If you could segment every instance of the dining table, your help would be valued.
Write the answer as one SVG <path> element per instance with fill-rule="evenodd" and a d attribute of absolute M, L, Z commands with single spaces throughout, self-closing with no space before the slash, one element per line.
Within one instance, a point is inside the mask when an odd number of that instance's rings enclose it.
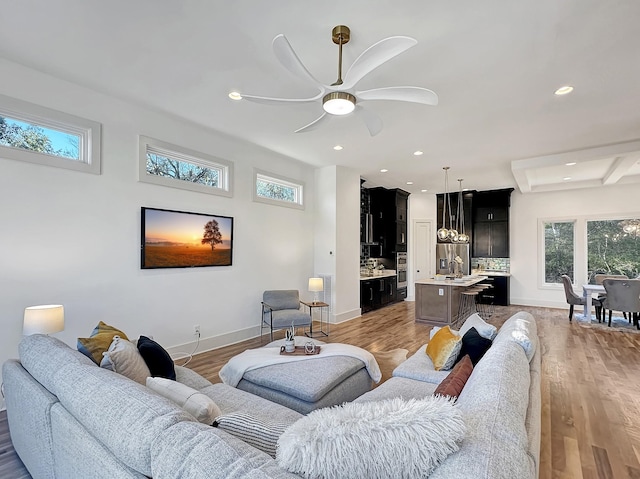
<path fill-rule="evenodd" d="M 605 289 L 603 285 L 593 284 L 584 284 L 583 287 L 584 309 L 584 317 L 586 318 L 590 317 L 591 308 L 592 304 L 592 297 L 593 293 L 605 293 Z"/>

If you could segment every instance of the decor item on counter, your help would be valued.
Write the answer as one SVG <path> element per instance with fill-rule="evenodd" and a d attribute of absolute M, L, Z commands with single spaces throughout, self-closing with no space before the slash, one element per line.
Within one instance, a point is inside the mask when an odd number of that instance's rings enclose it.
<path fill-rule="evenodd" d="M 53 334 L 64 330 L 64 307 L 61 305 L 39 305 L 25 308 L 23 319 L 23 335 L 42 334 Z"/>
<path fill-rule="evenodd" d="M 215 266 L 230 266 L 232 262 L 233 232 L 233 217 L 141 207 L 141 269 L 168 268 L 185 268 Z"/>
<path fill-rule="evenodd" d="M 322 278 L 314 277 L 309 279 L 308 286 L 309 291 L 314 293 L 314 297 L 313 304 L 319 303 L 319 292 L 323 291 L 324 287 Z"/>
<path fill-rule="evenodd" d="M 464 262 L 462 258 L 460 256 L 456 255 L 454 259 L 454 270 L 455 278 L 457 279 L 461 279 L 463 275 L 462 268 L 462 266 Z"/>
<path fill-rule="evenodd" d="M 459 184 L 458 203 L 456 225 L 458 232 L 457 238 L 451 240 L 454 242 L 460 243 L 462 244 L 469 243 L 470 238 L 465 232 L 464 234 L 465 229 L 464 224 L 464 211 L 463 202 L 462 183 L 463 179 L 458 179 Z"/>
<path fill-rule="evenodd" d="M 286 352 L 290 353 L 295 351 L 295 327 L 292 321 L 292 324 L 290 328 L 285 331 L 285 335 L 286 335 L 284 343 L 285 351 Z"/>
<path fill-rule="evenodd" d="M 447 166 L 442 168 L 445 172 L 445 192 L 443 198 L 443 211 L 442 226 L 437 232 L 437 237 L 440 241 L 444 241 L 448 240 L 452 237 L 457 235 L 457 231 L 452 229 L 451 220 L 451 212 L 449 194 L 448 190 L 449 186 L 448 181 L 448 170 L 451 168 Z M 447 208 L 449 211 L 450 229 L 446 229 L 446 218 Z"/>

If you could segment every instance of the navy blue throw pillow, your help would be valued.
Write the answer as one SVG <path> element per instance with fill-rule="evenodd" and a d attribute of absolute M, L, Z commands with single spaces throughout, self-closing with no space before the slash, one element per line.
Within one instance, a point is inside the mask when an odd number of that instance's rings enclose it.
<path fill-rule="evenodd" d="M 462 338 L 462 346 L 459 354 L 456 360 L 456 363 L 462 359 L 466 355 L 468 354 L 474 367 L 492 345 L 492 341 L 479 335 L 475 327 L 473 327 L 467 331 Z"/>
<path fill-rule="evenodd" d="M 137 343 L 137 347 L 146 364 L 150 371 L 152 377 L 161 377 L 176 381 L 176 376 L 174 363 L 167 351 L 156 342 L 145 336 L 140 336 Z"/>

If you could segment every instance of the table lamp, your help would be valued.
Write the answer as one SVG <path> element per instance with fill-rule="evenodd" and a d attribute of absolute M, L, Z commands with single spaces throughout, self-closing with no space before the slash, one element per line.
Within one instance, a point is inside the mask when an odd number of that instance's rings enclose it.
<path fill-rule="evenodd" d="M 32 306 L 25 309 L 23 321 L 23 335 L 42 334 L 50 334 L 62 331 L 64 330 L 64 309 L 62 305 L 40 305 L 38 306 Z"/>
<path fill-rule="evenodd" d="M 309 278 L 308 289 L 309 291 L 314 293 L 314 298 L 313 302 L 314 304 L 319 302 L 318 297 L 318 293 L 324 289 L 323 283 L 323 279 L 321 278 Z"/>

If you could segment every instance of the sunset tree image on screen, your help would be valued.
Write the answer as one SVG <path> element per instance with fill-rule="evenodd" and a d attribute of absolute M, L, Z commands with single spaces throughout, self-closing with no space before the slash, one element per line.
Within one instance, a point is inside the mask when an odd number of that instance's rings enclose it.
<path fill-rule="evenodd" d="M 222 243 L 222 236 L 219 230 L 219 226 L 217 220 L 211 220 L 205 224 L 203 237 L 200 244 L 210 244 L 212 251 L 215 249 L 216 244 Z"/>

